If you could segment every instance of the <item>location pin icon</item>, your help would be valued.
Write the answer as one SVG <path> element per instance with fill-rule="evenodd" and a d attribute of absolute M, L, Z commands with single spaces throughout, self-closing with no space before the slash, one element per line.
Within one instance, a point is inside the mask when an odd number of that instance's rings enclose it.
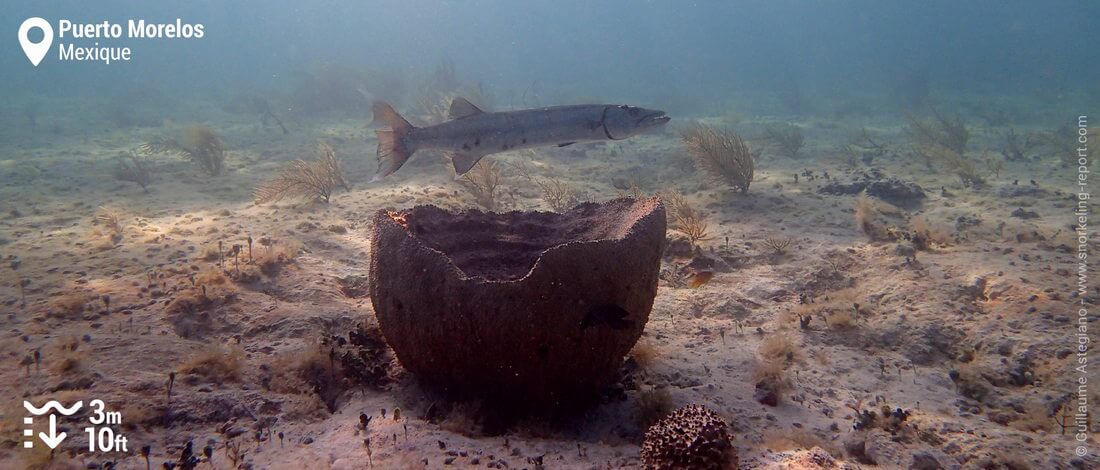
<path fill-rule="evenodd" d="M 24 21 L 20 27 L 18 33 L 18 37 L 23 50 L 28 58 L 34 66 L 38 66 L 48 52 L 53 40 L 53 31 L 52 27 L 48 21 L 39 17 L 32 17 Z M 36 28 L 42 29 L 43 37 L 41 41 L 37 43 L 31 41 L 28 36 L 31 29 Z"/>

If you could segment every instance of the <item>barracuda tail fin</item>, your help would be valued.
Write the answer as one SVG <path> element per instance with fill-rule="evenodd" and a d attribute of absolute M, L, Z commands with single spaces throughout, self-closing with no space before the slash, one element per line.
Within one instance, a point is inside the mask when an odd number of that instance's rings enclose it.
<path fill-rule="evenodd" d="M 388 127 L 388 129 L 375 130 L 378 140 L 377 155 L 379 166 L 371 182 L 378 181 L 399 169 L 409 158 L 414 151 L 409 146 L 406 138 L 408 133 L 415 128 L 388 104 L 383 102 L 377 102 L 373 105 L 374 123 Z"/>

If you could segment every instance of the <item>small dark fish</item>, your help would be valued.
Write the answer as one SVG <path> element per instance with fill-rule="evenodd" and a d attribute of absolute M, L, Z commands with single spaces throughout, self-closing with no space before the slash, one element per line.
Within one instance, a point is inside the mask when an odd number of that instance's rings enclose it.
<path fill-rule="evenodd" d="M 626 318 L 631 314 L 618 305 L 608 304 L 600 304 L 592 307 L 581 321 L 580 326 L 582 330 L 587 329 L 588 327 L 602 324 L 616 330 L 621 330 L 629 328 L 634 325 L 634 321 Z"/>
<path fill-rule="evenodd" d="M 689 285 L 693 289 L 698 288 L 710 281 L 714 276 L 715 273 L 712 271 L 700 271 L 691 276 Z"/>

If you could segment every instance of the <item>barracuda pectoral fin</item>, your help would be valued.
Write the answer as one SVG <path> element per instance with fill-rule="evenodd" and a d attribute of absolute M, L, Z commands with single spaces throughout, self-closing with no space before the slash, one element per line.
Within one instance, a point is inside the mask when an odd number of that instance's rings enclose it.
<path fill-rule="evenodd" d="M 559 144 L 558 143 L 557 147 L 564 147 L 575 144 L 577 142 L 567 142 Z"/>
<path fill-rule="evenodd" d="M 461 176 L 468 172 L 486 154 L 482 153 L 454 152 L 450 152 L 452 163 L 457 176 Z"/>
<path fill-rule="evenodd" d="M 459 119 L 485 113 L 481 109 L 474 105 L 464 98 L 460 97 L 454 97 L 451 102 L 448 114 L 450 119 Z"/>

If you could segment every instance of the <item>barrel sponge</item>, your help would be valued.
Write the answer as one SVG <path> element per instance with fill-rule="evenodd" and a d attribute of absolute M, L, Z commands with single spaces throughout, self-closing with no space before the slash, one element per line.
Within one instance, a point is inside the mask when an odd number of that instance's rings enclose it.
<path fill-rule="evenodd" d="M 657 198 L 637 199 L 622 198 L 602 203 L 583 203 L 563 213 L 529 212 L 487 213 L 475 210 L 454 213 L 432 206 L 377 213 L 373 219 L 369 281 L 370 298 L 382 331 L 401 364 L 422 381 L 450 392 L 493 399 L 492 403 L 562 404 L 590 396 L 615 378 L 624 358 L 643 331 L 655 298 L 666 227 L 664 207 Z"/>
<path fill-rule="evenodd" d="M 720 469 L 737 467 L 737 456 L 732 444 L 727 424 L 717 413 L 701 405 L 691 404 L 674 411 L 648 429 L 641 450 L 642 467 L 648 470 L 667 469 Z"/>

